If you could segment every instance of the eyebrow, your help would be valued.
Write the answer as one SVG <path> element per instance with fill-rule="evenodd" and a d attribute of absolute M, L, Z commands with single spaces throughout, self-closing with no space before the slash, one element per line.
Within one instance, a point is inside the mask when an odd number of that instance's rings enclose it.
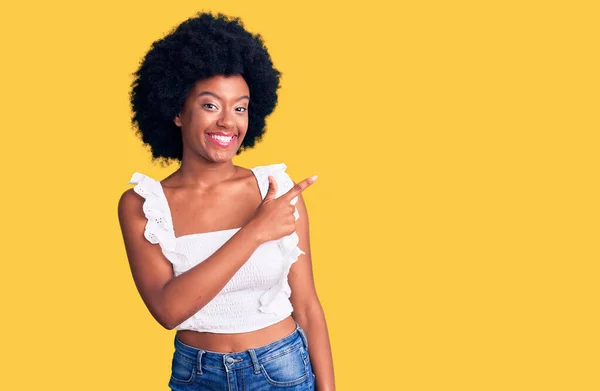
<path fill-rule="evenodd" d="M 220 98 L 217 94 L 207 91 L 203 91 L 196 96 L 199 97 L 207 95 L 212 96 L 220 100 L 221 100 L 221 96 Z M 250 99 L 250 97 L 246 95 L 239 97 L 236 101 L 236 102 L 241 100 L 244 99 Z"/>

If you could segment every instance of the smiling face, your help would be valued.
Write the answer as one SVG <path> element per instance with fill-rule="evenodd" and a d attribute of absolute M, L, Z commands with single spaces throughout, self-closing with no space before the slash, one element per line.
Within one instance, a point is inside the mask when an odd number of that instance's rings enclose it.
<path fill-rule="evenodd" d="M 249 88 L 241 75 L 228 76 L 218 75 L 197 82 L 188 95 L 181 112 L 174 120 L 175 124 L 182 128 L 183 146 L 183 159 L 190 158 L 201 158 L 209 162 L 224 163 L 231 161 L 240 147 L 248 127 Z"/>

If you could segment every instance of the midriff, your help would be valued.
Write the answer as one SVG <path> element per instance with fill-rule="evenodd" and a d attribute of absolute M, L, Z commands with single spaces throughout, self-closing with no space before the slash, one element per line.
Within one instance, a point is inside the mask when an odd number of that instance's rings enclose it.
<path fill-rule="evenodd" d="M 190 346 L 208 351 L 220 353 L 230 353 L 243 351 L 264 346 L 290 335 L 296 328 L 296 323 L 293 317 L 289 316 L 283 320 L 270 326 L 255 331 L 242 333 L 226 334 L 202 332 L 198 332 L 189 330 L 178 330 L 177 335 L 178 339 L 183 343 Z"/>

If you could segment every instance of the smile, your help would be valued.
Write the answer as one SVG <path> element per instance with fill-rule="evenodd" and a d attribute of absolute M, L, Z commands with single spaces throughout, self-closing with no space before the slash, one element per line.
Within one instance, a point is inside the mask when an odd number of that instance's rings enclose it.
<path fill-rule="evenodd" d="M 214 134 L 207 134 L 208 138 L 216 144 L 221 147 L 227 147 L 233 144 L 237 137 L 236 135 L 225 136 Z"/>

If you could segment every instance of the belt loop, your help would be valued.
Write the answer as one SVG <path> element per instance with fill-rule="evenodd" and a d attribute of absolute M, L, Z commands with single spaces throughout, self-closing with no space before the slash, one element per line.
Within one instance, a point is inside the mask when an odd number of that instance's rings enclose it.
<path fill-rule="evenodd" d="M 205 352 L 204 350 L 200 349 L 197 355 L 197 373 L 201 375 L 202 375 L 202 357 Z"/>
<path fill-rule="evenodd" d="M 248 351 L 251 357 L 254 369 L 255 374 L 259 374 L 260 372 L 260 366 L 254 349 L 249 349 Z"/>
<path fill-rule="evenodd" d="M 305 333 L 303 329 L 302 329 L 298 324 L 297 329 L 302 338 L 304 345 L 305 348 L 308 352 L 308 341 Z"/>

